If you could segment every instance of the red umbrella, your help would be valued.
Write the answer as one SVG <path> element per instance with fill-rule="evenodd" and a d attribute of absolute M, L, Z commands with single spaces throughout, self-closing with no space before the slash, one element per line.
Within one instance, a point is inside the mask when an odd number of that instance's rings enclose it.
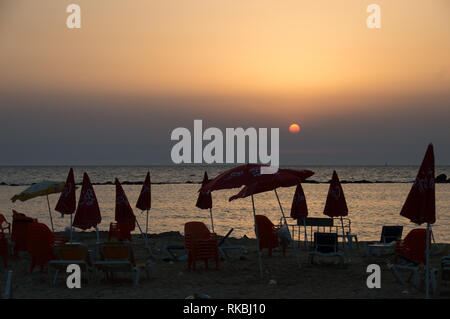
<path fill-rule="evenodd" d="M 286 219 L 276 188 L 281 187 L 289 187 L 297 185 L 304 180 L 314 174 L 314 172 L 307 170 L 301 170 L 301 171 L 289 169 L 279 169 L 277 173 L 272 174 L 256 175 L 252 178 L 253 183 L 247 185 L 236 195 L 230 197 L 229 201 L 244 197 L 251 196 L 252 200 L 253 213 L 255 219 L 255 210 L 253 196 L 255 194 L 264 192 L 274 190 L 285 224 L 290 236 L 289 228 Z M 301 266 L 298 256 L 296 248 L 294 243 L 295 252 L 299 268 Z M 256 227 L 256 219 L 255 224 L 256 234 L 258 233 Z M 261 262 L 260 264 L 260 270 L 262 275 Z M 257 236 L 258 250 L 259 248 L 258 238 Z"/>
<path fill-rule="evenodd" d="M 116 193 L 115 218 L 118 223 L 124 224 L 128 224 L 130 227 L 130 231 L 134 231 L 135 227 L 136 218 L 130 205 L 126 195 L 118 179 L 115 179 Z"/>
<path fill-rule="evenodd" d="M 268 165 L 256 164 L 246 164 L 230 169 L 219 175 L 204 186 L 202 186 L 201 191 L 206 192 L 210 192 L 216 190 L 236 188 L 253 183 L 255 181 L 255 177 L 262 176 L 260 170 L 261 166 L 266 166 Z"/>
<path fill-rule="evenodd" d="M 307 233 L 306 226 L 306 219 L 308 215 L 308 210 L 306 200 L 303 189 L 300 183 L 299 183 L 296 188 L 293 199 L 291 207 L 291 215 L 290 213 L 291 218 L 299 220 L 303 220 L 304 228 L 305 240 L 305 244 L 308 249 Z"/>
<path fill-rule="evenodd" d="M 201 209 L 209 209 L 210 213 L 211 222 L 212 228 L 212 232 L 216 232 L 214 230 L 213 218 L 212 213 L 212 196 L 210 192 L 203 192 L 199 189 L 199 195 L 195 206 Z M 206 171 L 205 170 L 204 177 L 202 182 L 202 186 L 201 188 L 205 186 L 209 181 L 208 176 Z"/>
<path fill-rule="evenodd" d="M 150 176 L 150 172 L 147 172 L 147 174 L 143 185 L 137 202 L 136 207 L 142 210 L 147 210 L 147 211 L 151 209 L 151 187 Z"/>
<path fill-rule="evenodd" d="M 61 213 L 62 215 L 66 214 L 70 214 L 70 242 L 72 242 L 72 215 L 76 209 L 76 196 L 75 192 L 76 188 L 73 170 L 73 168 L 70 168 L 64 187 L 56 206 L 55 210 Z"/>
<path fill-rule="evenodd" d="M 146 229 L 144 237 L 147 249 L 148 249 L 150 254 L 152 254 L 148 242 L 148 223 L 149 211 L 151 208 L 151 185 L 150 172 L 147 172 L 147 174 L 143 185 L 137 202 L 135 206 L 143 211 L 146 210 Z M 142 234 L 142 229 L 141 232 Z"/>
<path fill-rule="evenodd" d="M 296 219 L 303 219 L 307 217 L 308 215 L 308 210 L 306 200 L 303 189 L 301 185 L 302 184 L 298 184 L 296 188 L 291 207 L 291 215 L 290 213 L 291 218 Z"/>
<path fill-rule="evenodd" d="M 433 144 L 429 144 L 426 151 L 425 155 L 414 183 L 401 210 L 400 215 L 405 217 L 417 224 L 427 223 L 426 262 L 426 297 L 429 298 L 429 266 L 430 244 L 430 224 L 435 223 L 436 219 L 435 196 L 435 169 Z"/>
<path fill-rule="evenodd" d="M 99 207 L 97 199 L 94 190 L 87 173 L 84 173 L 83 178 L 83 182 L 81 191 L 73 223 L 73 226 L 85 230 L 90 228 L 95 227 L 97 235 L 97 239 L 99 239 L 98 234 L 98 230 L 97 226 L 101 221 L 101 216 Z"/>
<path fill-rule="evenodd" d="M 348 215 L 348 210 L 343 190 L 338 177 L 336 171 L 333 171 L 333 174 L 329 189 L 324 210 L 324 214 L 330 217 L 342 217 Z"/>
<path fill-rule="evenodd" d="M 56 206 L 54 209 L 62 214 L 73 214 L 76 209 L 76 201 L 75 192 L 76 188 L 75 183 L 73 170 L 74 169 L 70 168 L 64 187 Z"/>
<path fill-rule="evenodd" d="M 423 223 L 427 223 L 431 224 L 435 223 L 436 218 L 435 199 L 435 183 L 434 179 L 435 175 L 433 146 L 431 143 L 428 147 L 425 155 L 414 183 L 401 210 L 400 215 L 409 219 L 413 222 L 420 225 Z"/>
<path fill-rule="evenodd" d="M 330 185 L 328 193 L 324 210 L 324 214 L 330 217 L 340 217 L 341 221 L 343 237 L 343 243 L 345 249 L 345 234 L 343 220 L 343 216 L 348 216 L 348 210 L 343 190 L 338 177 L 336 171 L 333 171 L 332 179 Z"/>

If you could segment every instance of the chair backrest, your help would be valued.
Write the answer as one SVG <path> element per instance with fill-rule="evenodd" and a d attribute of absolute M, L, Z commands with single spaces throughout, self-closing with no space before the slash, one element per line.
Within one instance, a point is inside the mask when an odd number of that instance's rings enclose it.
<path fill-rule="evenodd" d="M 258 233 L 258 235 L 261 237 L 275 233 L 275 228 L 274 224 L 270 221 L 270 219 L 263 215 L 255 215 Z"/>
<path fill-rule="evenodd" d="M 417 228 L 410 231 L 403 240 L 401 244 L 401 249 L 406 250 L 406 254 L 401 251 L 400 250 L 400 254 L 407 258 L 417 263 L 421 263 L 426 264 L 426 229 L 421 228 Z M 432 234 L 430 230 L 430 244 L 431 242 L 431 238 Z"/>
<path fill-rule="evenodd" d="M 330 253 L 337 252 L 338 250 L 338 237 L 337 233 L 336 233 L 315 232 L 314 235 L 314 243 L 315 251 L 322 253 Z"/>
<path fill-rule="evenodd" d="M 303 226 L 320 227 L 331 227 L 335 224 L 333 218 L 322 218 L 312 217 L 308 217 L 303 219 L 298 219 L 297 222 L 299 226 Z"/>
<path fill-rule="evenodd" d="M 134 254 L 132 248 L 129 244 L 124 243 L 120 242 L 108 242 L 100 245 L 100 254 L 102 259 L 106 261 L 128 261 L 135 265 Z"/>
<path fill-rule="evenodd" d="M 39 223 L 32 223 L 28 225 L 27 245 L 27 249 L 31 255 L 38 255 L 50 253 L 53 251 L 55 237 L 53 233 L 45 224 Z"/>
<path fill-rule="evenodd" d="M 211 234 L 206 225 L 202 222 L 198 222 L 194 221 L 195 222 L 189 222 L 185 224 L 184 232 L 185 234 L 185 248 L 187 249 L 191 249 L 192 247 L 192 240 L 201 239 L 207 239 L 211 237 Z"/>
<path fill-rule="evenodd" d="M 86 245 L 77 243 L 75 244 L 66 243 L 66 244 L 59 246 L 57 251 L 57 255 L 58 259 L 63 260 L 82 260 L 87 262 L 90 264 L 91 262 L 90 257 L 87 246 Z"/>
<path fill-rule="evenodd" d="M 383 226 L 382 229 L 381 237 L 380 242 L 383 243 L 390 243 L 397 240 L 397 239 L 401 239 L 402 236 L 403 226 Z"/>

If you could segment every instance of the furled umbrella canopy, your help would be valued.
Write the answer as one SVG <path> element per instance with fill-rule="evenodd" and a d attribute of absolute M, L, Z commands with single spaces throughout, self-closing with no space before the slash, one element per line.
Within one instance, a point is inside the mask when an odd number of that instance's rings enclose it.
<path fill-rule="evenodd" d="M 55 210 L 63 214 L 73 214 L 76 209 L 76 196 L 75 192 L 76 188 L 73 170 L 71 167 L 68 176 L 66 182 L 62 191 L 59 199 L 55 208 Z"/>
<path fill-rule="evenodd" d="M 308 215 L 308 210 L 306 200 L 303 189 L 300 183 L 299 183 L 296 188 L 293 199 L 291 207 L 291 212 L 290 214 L 291 218 L 300 220 L 307 217 Z"/>
<path fill-rule="evenodd" d="M 81 191 L 73 223 L 73 226 L 84 230 L 88 229 L 92 227 L 96 227 L 101 221 L 101 216 L 99 207 L 97 199 L 94 190 L 87 173 L 84 173 L 83 178 L 83 182 Z"/>
<path fill-rule="evenodd" d="M 147 174 L 143 185 L 137 202 L 136 207 L 142 210 L 150 210 L 151 206 L 151 187 L 150 172 L 147 172 Z"/>
<path fill-rule="evenodd" d="M 129 230 L 131 231 L 135 229 L 136 218 L 130 205 L 126 195 L 118 179 L 115 179 L 116 193 L 115 218 L 118 223 L 125 224 L 129 225 Z"/>
<path fill-rule="evenodd" d="M 435 193 L 435 178 L 434 155 L 433 145 L 431 143 L 428 147 L 425 155 L 414 183 L 401 210 L 400 215 L 409 219 L 413 222 L 420 225 L 424 223 L 434 224 L 436 220 Z"/>
<path fill-rule="evenodd" d="M 195 206 L 201 209 L 208 209 L 212 208 L 212 196 L 210 192 L 202 192 L 200 188 L 199 193 L 199 195 Z M 202 187 L 206 185 L 209 181 L 208 176 L 206 171 L 205 170 L 204 177 L 202 183 Z"/>
<path fill-rule="evenodd" d="M 331 217 L 342 217 L 348 215 L 348 210 L 343 190 L 338 177 L 336 171 L 333 171 L 332 179 L 330 185 L 329 189 L 324 210 L 324 215 Z"/>

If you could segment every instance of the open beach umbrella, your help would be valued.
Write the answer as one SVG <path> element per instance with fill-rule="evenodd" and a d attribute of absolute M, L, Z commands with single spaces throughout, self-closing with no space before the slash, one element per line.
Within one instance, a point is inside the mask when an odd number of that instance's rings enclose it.
<path fill-rule="evenodd" d="M 345 248 L 345 234 L 343 221 L 343 217 L 348 215 L 348 209 L 345 198 L 343 190 L 336 171 L 333 171 L 332 180 L 331 180 L 324 210 L 324 214 L 332 218 L 335 217 L 340 217 L 341 221 L 343 236 L 343 242 Z"/>
<path fill-rule="evenodd" d="M 296 188 L 291 206 L 291 211 L 290 215 L 292 219 L 299 220 L 303 220 L 305 236 L 305 242 L 307 248 L 308 246 L 307 236 L 306 223 L 306 219 L 308 215 L 308 210 L 307 206 L 306 199 L 303 189 L 300 183 L 299 183 Z"/>
<path fill-rule="evenodd" d="M 72 226 L 85 230 L 94 227 L 96 231 L 97 241 L 99 241 L 99 236 L 98 229 L 97 225 L 101 222 L 101 216 L 99 207 L 95 192 L 89 178 L 88 174 L 84 172 L 83 179 L 82 188 L 80 194 L 78 204 Z"/>
<path fill-rule="evenodd" d="M 73 170 L 74 169 L 70 168 L 66 181 L 65 185 L 62 191 L 59 199 L 55 208 L 55 210 L 59 212 L 63 215 L 66 214 L 70 214 L 70 241 L 72 244 L 72 216 L 76 209 L 76 196 L 75 192 L 76 188 Z"/>
<path fill-rule="evenodd" d="M 430 244 L 430 238 L 431 224 L 435 223 L 436 219 L 435 194 L 435 165 L 433 145 L 430 143 L 427 148 L 425 155 L 413 185 L 401 210 L 400 215 L 409 219 L 414 223 L 420 225 L 427 222 L 426 260 L 426 298 L 429 298 L 429 266 Z"/>
<path fill-rule="evenodd" d="M 209 209 L 210 213 L 212 232 L 216 232 L 214 230 L 214 226 L 212 212 L 212 197 L 211 192 L 203 192 L 199 189 L 199 195 L 195 206 L 201 209 Z M 206 171 L 205 170 L 204 177 L 202 183 L 202 187 L 206 185 L 209 181 L 208 176 Z"/>
<path fill-rule="evenodd" d="M 257 231 L 256 216 L 253 195 L 273 190 L 276 196 L 286 228 L 292 241 L 292 239 L 282 205 L 276 189 L 279 187 L 291 187 L 297 185 L 315 173 L 308 170 L 301 170 L 301 171 L 289 169 L 279 169 L 277 173 L 271 174 L 263 175 L 250 185 L 245 186 L 238 194 L 229 198 L 230 201 L 240 198 L 251 196 L 252 200 L 253 214 L 254 214 L 257 239 L 259 241 Z M 295 244 L 293 245 L 297 261 L 300 269 L 301 266 L 297 250 Z M 259 243 L 258 244 L 258 252 L 259 250 Z"/>
<path fill-rule="evenodd" d="M 228 170 L 219 175 L 215 178 L 207 183 L 206 185 L 202 186 L 201 191 L 206 192 L 211 192 L 215 190 L 227 189 L 238 188 L 244 185 L 249 185 L 253 183 L 258 176 L 262 176 L 260 170 L 261 166 L 266 166 L 268 165 L 256 164 L 245 164 Z"/>
<path fill-rule="evenodd" d="M 41 181 L 43 182 L 36 183 L 32 185 L 20 193 L 12 197 L 11 200 L 13 203 L 17 200 L 24 201 L 34 198 L 42 196 L 46 196 L 49 213 L 51 224 L 52 231 L 54 231 L 53 221 L 50 206 L 48 195 L 50 194 L 59 193 L 63 190 L 64 186 L 64 182 L 46 181 Z"/>

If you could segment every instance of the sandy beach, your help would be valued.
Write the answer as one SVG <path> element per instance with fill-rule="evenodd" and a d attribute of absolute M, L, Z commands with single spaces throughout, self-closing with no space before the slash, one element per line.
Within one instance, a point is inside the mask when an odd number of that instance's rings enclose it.
<path fill-rule="evenodd" d="M 241 257 L 233 262 L 221 260 L 220 269 L 216 271 L 211 260 L 209 271 L 204 269 L 203 263 L 198 263 L 196 271 L 188 271 L 186 261 L 164 261 L 166 255 L 162 249 L 168 244 L 183 244 L 183 236 L 178 232 L 167 232 L 160 234 L 151 234 L 150 241 L 154 256 L 151 260 L 152 270 L 149 279 L 143 273 L 139 286 L 133 286 L 130 274 L 119 274 L 112 280 L 106 280 L 101 273 L 88 283 L 83 281 L 81 289 L 67 289 L 65 282 L 65 274 L 60 274 L 56 286 L 50 287 L 47 273 L 42 273 L 36 268 L 33 274 L 29 273 L 30 260 L 27 253 L 21 252 L 17 260 L 10 256 L 8 269 L 13 271 L 13 298 L 25 298 L 29 299 L 40 298 L 129 298 L 133 299 L 146 298 L 158 298 L 183 299 L 194 294 L 205 294 L 213 298 L 281 298 L 285 299 L 300 298 L 424 298 L 424 292 L 401 284 L 396 279 L 393 274 L 387 267 L 387 262 L 392 261 L 392 253 L 373 258 L 372 262 L 381 265 L 381 289 L 368 289 L 366 285 L 367 274 L 366 269 L 368 263 L 365 254 L 365 242 L 360 242 L 359 247 L 353 247 L 350 264 L 340 267 L 335 259 L 317 259 L 318 264 L 312 265 L 308 263 L 307 254 L 302 246 L 299 251 L 303 269 L 298 270 L 293 248 L 289 247 L 284 258 L 280 250 L 274 250 L 272 258 L 267 256 L 267 250 L 263 251 L 264 280 L 259 278 L 255 240 L 247 238 L 229 238 L 228 243 L 234 245 L 243 245 L 245 250 Z M 143 239 L 139 236 L 133 236 L 132 244 L 137 261 L 144 261 L 148 258 Z M 449 245 L 445 244 L 433 244 L 432 267 L 439 268 L 439 261 L 442 256 L 449 253 Z M 95 250 L 95 232 L 79 233 L 79 240 Z M 448 298 L 450 292 L 447 287 L 443 286 L 441 295 L 433 298 Z M 1 278 L 6 278 L 6 270 L 3 266 L 0 272 Z M 100 232 L 100 238 L 107 238 L 107 232 Z"/>

